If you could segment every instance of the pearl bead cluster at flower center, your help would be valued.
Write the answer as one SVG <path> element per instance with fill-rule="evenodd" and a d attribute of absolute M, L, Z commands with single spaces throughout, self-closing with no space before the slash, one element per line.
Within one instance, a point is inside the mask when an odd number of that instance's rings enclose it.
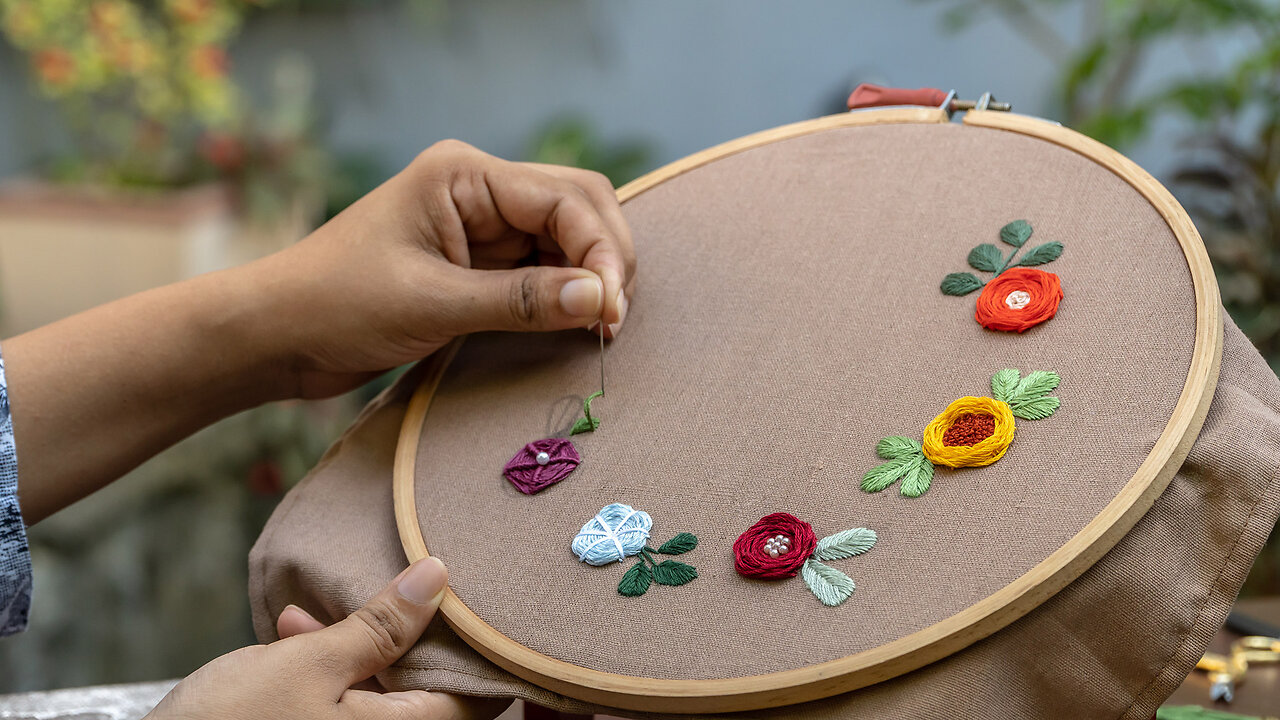
<path fill-rule="evenodd" d="M 790 539 L 780 534 L 767 540 L 764 549 L 766 553 L 772 558 L 776 558 L 787 553 L 790 549 Z"/>
<path fill-rule="evenodd" d="M 1023 290 L 1015 290 L 1008 295 L 1005 299 L 1005 303 L 1008 308 L 1015 310 L 1020 310 L 1026 307 L 1030 304 L 1031 298 L 1030 294 Z"/>

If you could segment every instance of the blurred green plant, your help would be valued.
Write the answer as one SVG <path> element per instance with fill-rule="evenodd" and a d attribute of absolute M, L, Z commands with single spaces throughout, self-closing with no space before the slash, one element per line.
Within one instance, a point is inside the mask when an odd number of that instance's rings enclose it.
<path fill-rule="evenodd" d="M 1178 137 L 1176 166 L 1169 178 L 1171 188 L 1196 222 L 1214 264 L 1226 308 L 1272 366 L 1280 370 L 1280 0 L 924 0 L 951 4 L 942 17 L 949 28 L 960 29 L 985 14 L 996 14 L 1062 69 L 1054 89 L 1060 118 L 1083 133 L 1121 148 L 1147 138 L 1157 120 L 1169 120 Z M 1280 593 L 1280 542 L 1273 542 L 1256 563 L 1247 588 L 1255 592 Z M 1153 82 L 1141 72 L 1176 52 L 1189 60 L 1193 71 Z M 1068 8 L 1083 13 L 1083 31 L 1078 39 L 1061 35 L 1057 22 Z"/>
<path fill-rule="evenodd" d="M 220 178 L 239 190 L 250 218 L 275 220 L 294 199 L 295 192 L 312 190 L 323 178 L 325 156 L 311 139 L 311 77 L 296 59 L 284 61 L 273 73 L 271 105 L 254 113 L 229 72 L 228 46 L 250 12 L 276 0 L 0 0 L 0 35 L 28 58 L 34 83 L 41 94 L 58 105 L 71 134 L 74 150 L 47 163 L 42 172 L 52 180 L 130 188 L 169 188 Z"/>
<path fill-rule="evenodd" d="M 532 136 L 526 157 L 535 162 L 563 165 L 589 169 L 602 173 L 617 187 L 637 177 L 649 167 L 651 155 L 651 149 L 643 142 L 632 141 L 610 144 L 599 138 L 586 120 L 578 117 L 563 117 L 550 122 Z"/>

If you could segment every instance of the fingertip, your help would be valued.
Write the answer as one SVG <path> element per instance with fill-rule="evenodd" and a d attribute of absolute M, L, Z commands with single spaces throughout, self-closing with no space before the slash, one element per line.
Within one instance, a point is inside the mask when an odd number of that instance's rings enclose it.
<path fill-rule="evenodd" d="M 593 269 L 599 276 L 603 283 L 605 301 L 600 312 L 607 325 L 617 323 L 619 319 L 619 306 L 620 294 L 623 288 L 621 274 L 611 266 L 607 266 L 597 269 Z"/>
<path fill-rule="evenodd" d="M 436 557 L 427 557 L 412 564 L 400 577 L 396 583 L 396 592 L 402 597 L 416 604 L 438 606 L 447 584 L 448 573 L 443 563 Z"/>
<path fill-rule="evenodd" d="M 616 338 L 620 331 L 626 318 L 629 307 L 629 302 L 627 298 L 625 290 L 619 290 L 617 297 L 618 317 L 617 321 L 608 325 L 609 335 L 612 338 Z"/>
<path fill-rule="evenodd" d="M 325 625 L 303 609 L 290 603 L 281 613 L 277 620 L 277 631 L 280 638 L 284 639 L 326 628 Z"/>
<path fill-rule="evenodd" d="M 571 278 L 561 286 L 559 294 L 559 302 L 561 309 L 565 314 L 575 318 L 598 318 L 602 310 L 603 301 L 606 296 L 606 287 L 595 273 Z"/>

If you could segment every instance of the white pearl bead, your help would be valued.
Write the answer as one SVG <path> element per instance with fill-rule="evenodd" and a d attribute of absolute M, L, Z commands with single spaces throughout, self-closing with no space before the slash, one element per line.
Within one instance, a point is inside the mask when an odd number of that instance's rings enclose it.
<path fill-rule="evenodd" d="M 547 452 L 543 451 L 538 453 L 535 458 L 536 462 L 540 465 L 547 465 L 550 460 L 550 456 Z"/>
<path fill-rule="evenodd" d="M 766 551 L 772 558 L 778 558 L 779 554 L 778 550 L 771 548 Z"/>
<path fill-rule="evenodd" d="M 775 537 L 775 541 L 776 540 L 780 542 L 786 540 L 786 537 L 780 534 Z"/>

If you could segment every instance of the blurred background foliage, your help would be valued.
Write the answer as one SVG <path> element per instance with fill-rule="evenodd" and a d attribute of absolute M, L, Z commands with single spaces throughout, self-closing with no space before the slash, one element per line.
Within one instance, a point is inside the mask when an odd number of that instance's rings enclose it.
<path fill-rule="evenodd" d="M 1273 365 L 1280 368 L 1280 3 L 1240 0 L 917 0 L 911 4 L 812 2 L 757 21 L 775 4 L 689 3 L 679 0 L 600 4 L 580 0 L 0 0 L 0 71 L 23 69 L 32 103 L 54 106 L 66 139 L 33 152 L 21 172 L 61 183 L 151 194 L 215 181 L 233 189 L 246 218 L 270 221 L 304 198 L 330 218 L 400 168 L 417 148 L 456 134 L 500 155 L 598 169 L 619 186 L 658 164 L 751 131 L 836 110 L 856 82 L 956 87 L 968 96 L 990 89 L 1021 111 L 1051 117 L 1128 152 L 1158 174 L 1192 212 L 1215 261 L 1227 307 Z M 245 598 L 245 555 L 274 506 L 389 377 L 354 394 L 321 403 L 271 405 L 219 423 L 149 462 L 123 481 L 33 528 L 30 539 L 38 577 L 31 631 L 0 643 L 0 692 L 179 676 L 222 653 L 253 641 Z M 1245 592 L 1280 594 L 1280 542 L 1273 541 L 1258 562 Z M 423 123 L 398 145 L 384 134 Z M 857 18 L 847 31 L 822 15 Z M 429 113 L 454 104 L 466 108 L 455 115 Z"/>

